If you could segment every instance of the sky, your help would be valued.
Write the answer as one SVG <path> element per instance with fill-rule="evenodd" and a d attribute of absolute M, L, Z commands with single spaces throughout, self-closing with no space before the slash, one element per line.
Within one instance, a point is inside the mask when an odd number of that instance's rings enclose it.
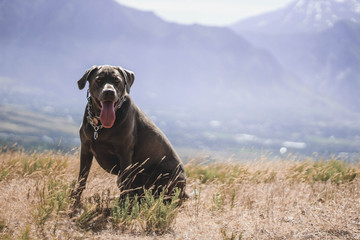
<path fill-rule="evenodd" d="M 206 25 L 225 26 L 233 23 L 239 20 L 284 7 L 295 0 L 116 0 L 121 3 L 128 6 L 143 10 L 148 10 L 152 11 L 165 20 L 185 24 L 191 24 L 196 23 Z"/>

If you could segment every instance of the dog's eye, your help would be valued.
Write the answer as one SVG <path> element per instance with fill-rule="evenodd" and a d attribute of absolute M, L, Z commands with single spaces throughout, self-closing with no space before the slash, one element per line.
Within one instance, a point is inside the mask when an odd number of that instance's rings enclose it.
<path fill-rule="evenodd" d="M 97 84 L 100 84 L 101 83 L 101 79 L 100 78 L 96 78 L 95 80 Z"/>
<path fill-rule="evenodd" d="M 118 84 L 121 82 L 121 79 L 119 78 L 115 78 L 114 81 L 117 85 Z"/>

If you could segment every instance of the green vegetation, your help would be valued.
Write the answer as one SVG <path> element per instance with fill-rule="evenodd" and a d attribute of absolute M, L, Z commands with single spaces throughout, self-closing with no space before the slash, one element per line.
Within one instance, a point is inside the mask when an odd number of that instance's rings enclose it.
<path fill-rule="evenodd" d="M 29 224 L 26 224 L 25 228 L 22 230 L 21 234 L 18 239 L 21 240 L 28 240 L 33 239 L 30 236 L 31 228 Z"/>
<path fill-rule="evenodd" d="M 45 176 L 49 176 L 54 174 L 58 175 L 64 173 L 67 167 L 68 159 L 68 155 L 64 155 L 52 151 L 48 151 L 40 153 L 36 152 L 29 154 L 23 151 L 20 151 L 13 154 L 6 155 L 6 157 L 0 159 L 0 181 L 7 179 L 15 178 L 20 177 L 28 177 L 28 176 L 41 178 Z"/>
<path fill-rule="evenodd" d="M 340 184 L 346 182 L 351 182 L 358 176 L 359 172 L 358 168 L 340 159 L 333 157 L 329 160 L 309 161 L 285 162 L 287 161 L 280 162 L 281 169 L 269 169 L 272 167 L 266 166 L 259 169 L 253 164 L 213 163 L 208 165 L 202 164 L 187 164 L 186 169 L 187 177 L 200 180 L 204 184 L 209 182 L 230 183 L 240 183 L 246 181 L 261 183 L 269 183 L 275 181 L 279 172 L 287 171 L 287 176 L 292 179 L 312 183 L 321 181 L 325 182 L 329 181 L 336 184 Z"/>
<path fill-rule="evenodd" d="M 221 235 L 223 240 L 239 240 L 243 239 L 242 234 L 243 233 L 239 233 L 239 235 L 236 233 L 232 232 L 230 236 L 229 236 L 224 228 L 221 228 L 220 231 Z"/>
<path fill-rule="evenodd" d="M 195 164 L 189 163 L 186 167 L 186 173 L 187 177 L 191 178 L 198 179 L 203 183 L 213 182 L 214 181 L 218 181 L 222 183 L 230 183 L 235 181 L 240 181 L 247 180 L 250 174 L 248 169 L 246 166 L 242 166 L 238 164 L 222 163 L 214 163 L 206 165 L 204 164 Z"/>
<path fill-rule="evenodd" d="M 245 164 L 225 163 L 214 163 L 206 165 L 200 164 L 190 164 L 192 163 L 186 165 L 186 171 L 187 177 L 195 179 L 199 179 L 203 184 L 211 182 L 215 182 L 231 184 L 231 183 L 254 182 L 260 183 L 263 182 L 270 182 L 275 180 L 277 172 L 273 170 L 271 171 L 267 168 L 257 169 L 249 163 Z"/>
<path fill-rule="evenodd" d="M 294 167 L 293 167 L 291 172 L 289 173 L 289 177 L 297 180 L 312 183 L 322 181 L 320 182 L 325 182 L 329 181 L 336 184 L 339 184 L 353 181 L 357 177 L 359 173 L 358 169 L 345 162 L 333 157 L 327 161 L 322 160 L 313 162 L 310 161 L 300 162 Z"/>
<path fill-rule="evenodd" d="M 90 197 L 84 202 L 81 210 L 83 211 L 81 215 L 75 219 L 76 225 L 81 229 L 87 231 L 91 230 L 94 231 L 99 231 L 105 228 L 107 223 L 107 219 L 110 215 L 110 208 L 111 202 L 110 191 L 108 190 L 100 194 L 96 193 Z"/>
<path fill-rule="evenodd" d="M 174 195 L 170 201 L 164 201 L 164 191 L 157 197 L 154 196 L 150 190 L 147 190 L 142 198 L 137 196 L 132 200 L 128 197 L 123 200 L 111 200 L 109 193 L 100 195 L 96 195 L 90 198 L 83 209 L 84 211 L 78 219 L 76 220 L 77 226 L 85 230 L 90 230 L 97 231 L 105 228 L 107 223 L 111 221 L 113 229 L 119 229 L 123 231 L 140 226 L 143 231 L 147 233 L 153 233 L 162 234 L 169 231 L 178 213 L 179 199 L 180 190 L 176 190 Z"/>
<path fill-rule="evenodd" d="M 6 225 L 4 220 L 0 220 L 0 231 L 3 231 Z"/>
<path fill-rule="evenodd" d="M 69 207 L 71 203 L 70 194 L 71 189 L 70 185 L 66 183 L 63 179 L 58 179 L 48 178 L 42 187 L 39 182 L 37 182 L 35 194 L 37 199 L 37 203 L 33 211 L 33 216 L 34 222 L 39 233 L 43 233 L 46 222 L 52 217 L 56 217 L 65 214 Z"/>
<path fill-rule="evenodd" d="M 137 218 L 139 217 L 140 211 L 139 201 L 138 196 L 135 197 L 133 201 L 132 202 L 128 196 L 127 196 L 125 200 L 123 200 L 115 201 L 112 210 L 112 222 L 114 227 L 119 227 L 119 225 L 121 229 L 124 229 L 124 227 L 131 227 Z"/>
<path fill-rule="evenodd" d="M 142 228 L 145 232 L 150 233 L 154 232 L 160 234 L 162 234 L 169 231 L 178 213 L 178 211 L 180 190 L 177 188 L 171 200 L 172 201 L 164 200 L 164 192 L 162 192 L 158 198 L 155 198 L 151 191 L 146 191 L 144 198 L 141 198 L 139 210 L 140 208 L 139 218 L 138 220 Z"/>
<path fill-rule="evenodd" d="M 212 206 L 211 210 L 215 211 L 220 210 L 222 210 L 223 209 L 225 200 L 223 195 L 218 191 L 213 194 L 212 202 Z"/>

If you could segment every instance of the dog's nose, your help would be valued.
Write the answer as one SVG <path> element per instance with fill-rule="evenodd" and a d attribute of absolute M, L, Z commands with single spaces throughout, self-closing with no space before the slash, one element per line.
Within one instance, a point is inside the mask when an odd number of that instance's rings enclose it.
<path fill-rule="evenodd" d="M 103 91 L 103 96 L 106 97 L 114 97 L 115 95 L 115 91 L 112 89 L 108 89 Z"/>

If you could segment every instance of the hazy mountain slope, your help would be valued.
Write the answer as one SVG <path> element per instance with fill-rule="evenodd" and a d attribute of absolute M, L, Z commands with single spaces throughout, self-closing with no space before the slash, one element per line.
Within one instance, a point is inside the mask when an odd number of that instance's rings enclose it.
<path fill-rule="evenodd" d="M 161 96 L 166 99 L 176 93 L 190 91 L 189 102 L 195 101 L 190 97 L 194 94 L 202 94 L 205 98 L 215 88 L 211 86 L 223 87 L 227 85 L 257 87 L 259 83 L 265 87 L 282 80 L 282 69 L 268 53 L 256 49 L 243 39 L 226 28 L 196 26 L 184 26 L 165 22 L 151 13 L 134 10 L 120 5 L 112 0 L 98 1 L 93 0 L 59 1 L 34 0 L 36 1 L 3 1 L 0 6 L 0 28 L 5 34 L 0 35 L 0 55 L 5 56 L 0 59 L 1 76 L 15 81 L 20 85 L 44 90 L 43 97 L 53 97 L 53 89 L 72 98 L 78 94 L 75 82 L 88 67 L 95 64 L 108 64 L 121 65 L 135 71 L 139 84 L 135 85 L 140 93 L 138 97 L 145 102 L 144 96 Z M 210 87 L 201 93 L 206 86 Z"/>
<path fill-rule="evenodd" d="M 51 116 L 47 113 L 36 111 L 36 112 L 25 108 L 13 105 L 0 105 L 0 144 L 17 142 L 27 147 L 33 146 L 37 143 L 42 143 L 51 146 L 57 146 L 61 140 L 62 142 L 62 147 L 68 147 L 79 143 L 79 139 L 76 136 L 78 132 L 79 126 L 70 115 L 60 116 Z"/>
<path fill-rule="evenodd" d="M 334 0 L 330 1 L 300 0 L 281 10 L 269 14 L 256 17 L 232 26 L 235 31 L 244 36 L 251 42 L 268 50 L 278 59 L 282 66 L 292 72 L 299 79 L 301 84 L 321 95 L 339 101 L 345 107 L 360 112 L 360 107 L 358 103 L 360 99 L 358 92 L 360 88 L 360 22 L 360 1 L 350 0 L 338 1 Z M 256 27 L 252 21 L 269 23 L 267 28 Z M 288 16 L 297 16 L 295 19 Z M 301 27 L 297 26 L 301 23 Z"/>
<path fill-rule="evenodd" d="M 276 34 L 301 33 L 316 32 L 321 31 L 334 26 L 335 23 L 342 20 L 347 20 L 359 23 L 360 21 L 360 0 L 296 0 L 284 8 L 240 21 L 231 26 L 234 30 L 242 33 L 245 32 L 259 33 Z"/>

